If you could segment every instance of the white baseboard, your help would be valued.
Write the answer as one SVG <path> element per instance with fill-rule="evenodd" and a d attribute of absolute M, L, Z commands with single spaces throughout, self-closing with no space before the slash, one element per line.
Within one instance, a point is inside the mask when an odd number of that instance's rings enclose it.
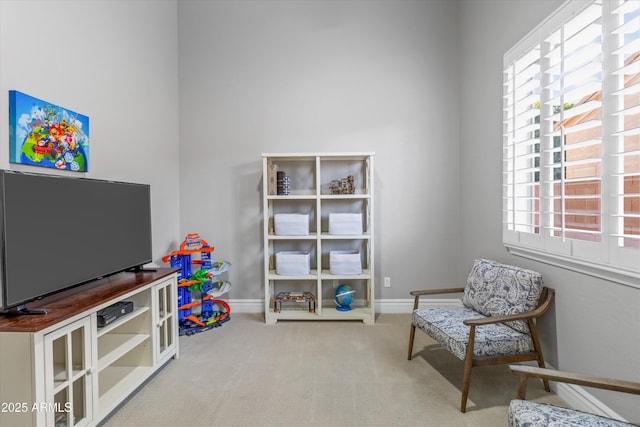
<path fill-rule="evenodd" d="M 264 313 L 264 299 L 231 299 L 227 301 L 230 306 L 231 313 Z"/>

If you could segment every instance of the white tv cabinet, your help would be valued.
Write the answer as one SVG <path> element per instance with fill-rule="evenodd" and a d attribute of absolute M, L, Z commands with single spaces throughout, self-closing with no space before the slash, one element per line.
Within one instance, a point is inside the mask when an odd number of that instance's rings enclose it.
<path fill-rule="evenodd" d="M 47 297 L 27 307 L 47 310 L 47 315 L 24 315 L 13 317 L 0 316 L 0 426 L 54 426 L 79 427 L 96 425 L 169 360 L 178 356 L 177 287 L 176 269 L 161 268 L 156 270 L 139 272 L 124 272 Z M 134 310 L 100 329 L 97 325 L 97 311 L 121 301 L 133 301 Z"/>
<path fill-rule="evenodd" d="M 272 324 L 280 320 L 360 320 L 368 324 L 375 323 L 374 280 L 374 153 L 370 152 L 328 153 L 263 153 L 263 207 L 265 323 Z M 276 254 L 281 251 L 301 251 L 309 254 L 310 264 L 309 274 L 291 275 L 277 274 Z M 309 235 L 277 235 L 275 229 L 274 216 L 280 213 L 293 213 L 309 215 Z M 362 269 L 361 274 L 333 274 L 330 265 L 330 251 L 348 251 L 360 253 Z M 329 216 L 333 213 L 362 215 L 362 231 L 354 234 L 329 234 Z M 349 284 L 355 292 L 351 311 L 338 311 L 334 300 L 335 290 L 341 284 Z M 310 292 L 315 298 L 315 309 L 311 310 L 306 302 L 284 302 L 276 307 L 274 299 L 279 293 L 288 291 L 298 293 Z M 276 167 L 290 177 L 290 194 L 277 194 Z M 352 176 L 355 188 L 353 192 L 332 191 L 332 183 Z"/>

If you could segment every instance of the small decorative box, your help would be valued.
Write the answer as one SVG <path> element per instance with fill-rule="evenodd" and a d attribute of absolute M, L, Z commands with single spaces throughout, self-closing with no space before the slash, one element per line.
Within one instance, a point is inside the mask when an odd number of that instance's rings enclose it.
<path fill-rule="evenodd" d="M 315 313 L 316 304 L 316 300 L 314 295 L 310 292 L 279 292 L 274 298 L 274 313 L 279 313 L 282 309 L 281 304 L 283 301 L 288 302 L 303 302 L 308 303 L 308 309 L 309 313 Z"/>
<path fill-rule="evenodd" d="M 276 264 L 276 273 L 280 275 L 306 275 L 310 273 L 310 255 L 308 252 L 296 251 L 282 251 L 275 254 Z"/>
<path fill-rule="evenodd" d="M 359 235 L 363 233 L 362 217 L 361 213 L 354 214 L 350 213 L 329 213 L 329 234 L 342 235 Z"/>
<path fill-rule="evenodd" d="M 297 235 L 309 235 L 309 214 L 274 214 L 274 227 L 276 235 L 286 235 L 290 236 Z"/>
<path fill-rule="evenodd" d="M 336 275 L 356 275 L 362 273 L 362 265 L 360 253 L 359 251 L 330 251 L 330 273 Z"/>

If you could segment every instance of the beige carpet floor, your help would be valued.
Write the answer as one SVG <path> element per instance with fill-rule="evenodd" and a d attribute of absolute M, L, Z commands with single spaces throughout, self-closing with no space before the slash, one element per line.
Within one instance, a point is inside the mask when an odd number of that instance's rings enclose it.
<path fill-rule="evenodd" d="M 410 314 L 379 314 L 373 326 L 354 321 L 331 321 L 327 322 L 281 321 L 274 325 L 266 325 L 260 314 L 232 314 L 229 322 L 220 327 L 196 335 L 179 337 L 180 357 L 171 361 L 103 422 L 103 427 L 150 426 L 398 426 L 507 426 L 507 405 L 517 391 L 517 377 L 510 373 L 507 365 L 473 368 L 467 413 L 459 412 L 463 364 L 422 332 L 416 332 L 413 361 L 406 358 L 410 320 Z M 539 401 L 562 403 L 555 394 L 545 392 L 540 381 L 530 381 L 527 397 Z"/>

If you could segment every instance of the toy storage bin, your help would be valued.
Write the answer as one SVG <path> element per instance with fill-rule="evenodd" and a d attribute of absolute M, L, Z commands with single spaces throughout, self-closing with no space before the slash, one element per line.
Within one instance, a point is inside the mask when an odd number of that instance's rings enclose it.
<path fill-rule="evenodd" d="M 354 275 L 362 273 L 362 265 L 360 253 L 359 251 L 330 251 L 329 255 L 330 273 L 337 275 Z"/>
<path fill-rule="evenodd" d="M 362 218 L 362 214 L 358 213 L 354 214 L 350 213 L 329 213 L 329 234 L 340 235 L 358 235 L 363 233 Z"/>
<path fill-rule="evenodd" d="M 274 215 L 274 230 L 276 235 L 284 235 L 288 236 L 301 235 L 309 235 L 309 214 L 282 213 Z"/>
<path fill-rule="evenodd" d="M 310 273 L 310 255 L 308 252 L 296 251 L 282 251 L 275 254 L 276 262 L 276 273 L 280 275 L 306 275 Z"/>

